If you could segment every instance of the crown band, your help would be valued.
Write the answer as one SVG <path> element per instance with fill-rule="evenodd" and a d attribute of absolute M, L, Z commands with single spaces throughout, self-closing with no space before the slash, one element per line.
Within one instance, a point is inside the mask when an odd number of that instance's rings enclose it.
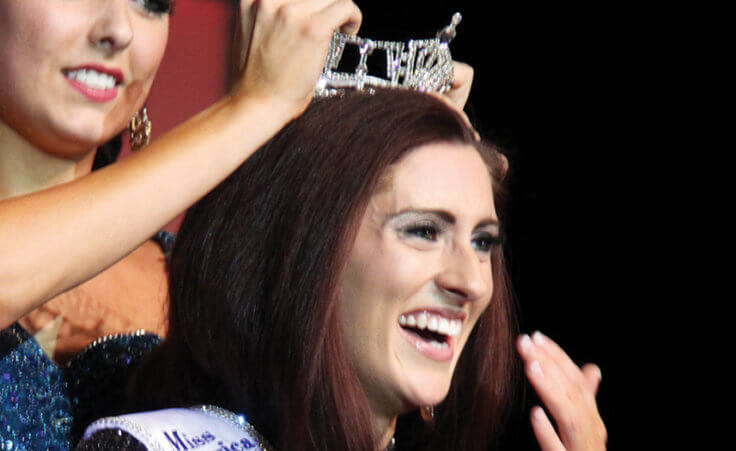
<path fill-rule="evenodd" d="M 382 41 L 367 39 L 335 32 L 332 39 L 323 71 L 318 81 L 315 93 L 318 97 L 330 96 L 342 93 L 346 89 L 354 89 L 362 91 L 366 88 L 380 87 L 412 89 L 423 92 L 430 91 L 443 93 L 450 89 L 453 81 L 453 67 L 449 44 L 456 34 L 456 27 L 462 19 L 461 13 L 455 13 L 449 25 L 440 30 L 434 39 L 411 40 L 407 43 L 392 41 Z M 343 56 L 346 45 L 357 46 L 360 57 L 358 64 L 353 72 L 338 71 L 338 66 Z M 386 77 L 370 74 L 367 63 L 368 59 L 377 50 L 385 51 L 386 58 Z"/>

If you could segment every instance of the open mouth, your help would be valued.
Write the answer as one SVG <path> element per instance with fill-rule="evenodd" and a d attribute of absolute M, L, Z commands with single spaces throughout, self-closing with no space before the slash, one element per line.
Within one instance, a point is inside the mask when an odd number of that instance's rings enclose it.
<path fill-rule="evenodd" d="M 399 324 L 404 331 L 409 335 L 419 340 L 436 349 L 445 349 L 449 348 L 453 340 L 460 332 L 462 328 L 462 319 L 458 318 L 449 318 L 439 313 L 426 311 L 403 314 L 399 317 Z"/>
<path fill-rule="evenodd" d="M 64 69 L 62 72 L 65 77 L 70 80 L 75 81 L 90 88 L 98 90 L 110 90 L 120 85 L 122 76 L 116 74 L 112 74 L 88 68 L 87 69 L 81 68 L 83 69 Z"/>

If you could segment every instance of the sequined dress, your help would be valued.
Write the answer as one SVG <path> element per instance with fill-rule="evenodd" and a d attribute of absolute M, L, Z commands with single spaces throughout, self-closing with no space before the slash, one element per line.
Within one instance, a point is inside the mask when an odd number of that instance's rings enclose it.
<path fill-rule="evenodd" d="M 0 450 L 70 450 L 81 436 L 85 427 L 94 419 L 110 414 L 118 404 L 132 365 L 146 355 L 163 340 L 157 335 L 141 333 L 115 335 L 97 340 L 66 365 L 59 365 L 46 355 L 32 336 L 16 324 L 0 332 Z"/>
<path fill-rule="evenodd" d="M 0 331 L 0 450 L 71 450 L 81 437 L 87 425 L 98 418 L 114 414 L 132 366 L 163 341 L 160 336 L 140 332 L 112 335 L 98 339 L 66 364 L 60 365 L 48 357 L 33 337 L 16 323 Z M 156 237 L 166 254 L 172 241 L 164 235 Z M 161 238 L 168 240 L 162 243 Z"/>

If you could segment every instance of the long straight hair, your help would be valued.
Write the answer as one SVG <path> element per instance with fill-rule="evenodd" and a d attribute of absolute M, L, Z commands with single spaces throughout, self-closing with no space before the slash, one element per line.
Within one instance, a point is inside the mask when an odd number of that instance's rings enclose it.
<path fill-rule="evenodd" d="M 437 141 L 472 144 L 483 156 L 492 179 L 497 209 L 501 209 L 505 158 L 491 146 L 475 141 L 474 132 L 455 111 L 431 96 L 412 92 L 380 90 L 373 95 L 353 93 L 337 98 L 314 101 L 303 115 L 290 123 L 214 190 L 190 209 L 180 228 L 170 266 L 170 327 L 165 344 L 146 362 L 132 382 L 130 395 L 137 409 L 213 403 L 242 413 L 278 450 L 329 449 L 376 450 L 368 400 L 346 357 L 341 336 L 338 302 L 339 282 L 361 218 L 383 174 L 412 149 Z M 460 359 L 448 397 L 438 409 L 434 430 L 417 430 L 411 439 L 425 437 L 438 449 L 486 449 L 505 411 L 512 383 L 514 318 L 501 249 L 492 251 L 494 297 L 470 337 Z"/>

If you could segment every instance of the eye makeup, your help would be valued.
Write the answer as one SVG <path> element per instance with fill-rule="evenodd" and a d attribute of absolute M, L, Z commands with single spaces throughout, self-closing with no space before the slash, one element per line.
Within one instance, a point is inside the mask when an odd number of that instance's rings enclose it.
<path fill-rule="evenodd" d="M 419 239 L 429 242 L 438 241 L 447 230 L 454 225 L 456 221 L 454 216 L 445 211 L 425 210 L 405 210 L 388 217 L 386 222 L 399 233 L 402 238 L 411 239 Z M 478 252 L 488 252 L 495 246 L 500 244 L 498 224 L 495 220 L 486 220 L 477 225 L 471 236 L 472 245 Z"/>
<path fill-rule="evenodd" d="M 174 5 L 174 0 L 133 0 L 148 12 L 154 15 L 158 15 L 169 14 L 173 11 Z"/>

